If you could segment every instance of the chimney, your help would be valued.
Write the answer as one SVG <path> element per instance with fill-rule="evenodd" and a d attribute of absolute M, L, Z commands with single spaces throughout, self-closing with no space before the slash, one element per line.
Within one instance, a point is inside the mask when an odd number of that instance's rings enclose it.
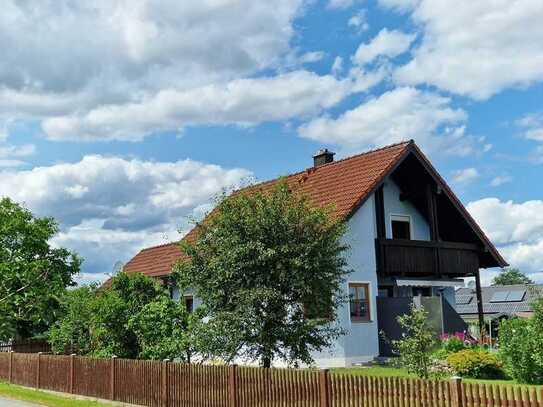
<path fill-rule="evenodd" d="M 326 149 L 320 149 L 318 152 L 313 155 L 314 163 L 314 167 L 318 167 L 318 166 L 329 163 L 334 161 L 334 160 L 333 156 L 336 154 Z"/>

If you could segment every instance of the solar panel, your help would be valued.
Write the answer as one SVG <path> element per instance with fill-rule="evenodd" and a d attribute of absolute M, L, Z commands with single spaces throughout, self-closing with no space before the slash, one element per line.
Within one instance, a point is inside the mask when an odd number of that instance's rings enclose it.
<path fill-rule="evenodd" d="M 456 304 L 459 305 L 466 305 L 470 303 L 473 297 L 470 295 L 460 295 L 456 297 Z"/>
<path fill-rule="evenodd" d="M 518 302 L 523 300 L 526 293 L 526 290 L 521 290 L 523 291 L 510 291 L 508 296 L 507 299 L 508 302 Z"/>
<path fill-rule="evenodd" d="M 509 294 L 509 291 L 500 291 L 494 293 L 490 300 L 490 302 L 504 302 L 506 301 Z"/>

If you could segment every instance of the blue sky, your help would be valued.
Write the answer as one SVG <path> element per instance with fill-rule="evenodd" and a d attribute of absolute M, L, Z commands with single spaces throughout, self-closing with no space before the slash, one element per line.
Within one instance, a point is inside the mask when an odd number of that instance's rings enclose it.
<path fill-rule="evenodd" d="M 540 0 L 460 0 L 282 0 L 267 2 L 220 0 L 190 4 L 174 1 L 96 1 L 92 5 L 64 0 L 35 4 L 7 1 L 0 19 L 0 44 L 6 56 L 0 62 L 0 193 L 23 203 L 40 215 L 57 217 L 62 228 L 53 243 L 70 247 L 85 258 L 81 282 L 105 278 L 117 261 L 125 262 L 141 248 L 174 240 L 188 229 L 188 218 L 202 216 L 220 189 L 239 184 L 248 178 L 263 180 L 309 167 L 313 152 L 325 146 L 341 157 L 411 138 L 421 146 L 511 264 L 543 282 L 543 88 L 543 9 Z M 483 274 L 487 282 L 496 271 Z"/>

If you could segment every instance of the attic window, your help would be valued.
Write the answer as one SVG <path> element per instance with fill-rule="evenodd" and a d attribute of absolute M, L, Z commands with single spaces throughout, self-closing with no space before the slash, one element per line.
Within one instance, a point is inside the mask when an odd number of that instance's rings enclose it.
<path fill-rule="evenodd" d="M 411 240 L 411 220 L 410 216 L 404 215 L 391 215 L 391 221 L 392 239 L 398 239 Z"/>

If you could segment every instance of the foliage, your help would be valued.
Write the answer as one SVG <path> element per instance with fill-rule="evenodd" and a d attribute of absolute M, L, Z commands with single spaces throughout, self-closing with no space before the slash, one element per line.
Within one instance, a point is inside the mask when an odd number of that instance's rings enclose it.
<path fill-rule="evenodd" d="M 64 314 L 49 332 L 49 340 L 55 351 L 64 353 L 76 344 L 78 353 L 99 357 L 110 357 L 114 355 L 121 357 L 134 358 L 140 356 L 142 349 L 138 336 L 130 322 L 131 318 L 136 318 L 147 305 L 154 302 L 169 298 L 165 290 L 153 279 L 138 273 L 129 275 L 121 273 L 111 279 L 109 287 L 97 289 L 89 288 L 83 288 L 67 294 L 64 298 L 63 306 Z"/>
<path fill-rule="evenodd" d="M 499 332 L 500 354 L 501 359 L 504 363 L 507 371 L 514 379 L 522 383 L 543 384 L 543 302 L 540 300 L 533 305 L 534 317 L 527 319 L 523 319 L 515 318 L 502 321 Z"/>
<path fill-rule="evenodd" d="M 493 279 L 491 285 L 494 286 L 520 285 L 534 284 L 534 281 L 528 277 L 518 269 L 514 268 L 506 268 L 501 270 L 499 274 Z"/>
<path fill-rule="evenodd" d="M 207 352 L 231 360 L 235 357 L 261 361 L 262 365 L 269 366 L 272 360 L 279 359 L 294 366 L 299 362 L 312 363 L 311 351 L 324 349 L 343 332 L 334 322 L 337 306 L 345 301 L 344 297 L 337 294 L 346 274 L 344 254 L 347 248 L 341 241 L 345 228 L 344 224 L 330 214 L 330 208 L 317 208 L 311 205 L 305 197 L 291 192 L 285 182 L 280 183 L 265 192 L 255 188 L 220 200 L 216 209 L 204 223 L 197 225 L 199 232 L 196 241 L 183 243 L 182 248 L 192 261 L 178 264 L 178 273 L 195 291 L 195 295 L 202 299 L 208 324 L 200 329 L 207 330 Z M 309 310 L 312 318 L 305 318 L 304 310 Z"/>
<path fill-rule="evenodd" d="M 412 373 L 421 378 L 426 378 L 430 377 L 432 364 L 432 352 L 436 344 L 436 336 L 428 323 L 428 314 L 423 307 L 418 307 L 412 304 L 410 313 L 398 317 L 398 323 L 404 331 L 401 339 L 392 341 L 392 346 L 394 350 L 399 356 L 400 365 L 410 373 Z"/>
<path fill-rule="evenodd" d="M 129 320 L 129 328 L 133 330 L 137 338 L 141 350 L 138 356 L 142 359 L 165 360 L 163 359 L 178 360 L 191 363 L 191 353 L 194 353 L 193 340 L 190 335 L 192 324 L 197 323 L 198 315 L 189 313 L 184 304 L 179 304 L 164 295 L 158 299 L 145 305 L 136 315 Z"/>
<path fill-rule="evenodd" d="M 93 303 L 95 299 L 96 291 L 96 287 L 90 286 L 85 286 L 72 290 L 67 290 L 61 298 L 61 311 L 63 315 L 59 322 L 52 327 L 49 332 L 49 339 L 53 352 L 64 354 L 76 353 L 83 354 L 87 354 L 92 350 L 91 337 L 91 329 L 93 317 Z"/>
<path fill-rule="evenodd" d="M 0 274 L 2 278 L 0 284 L 0 340 L 23 339 L 38 335 L 46 331 L 57 318 L 59 309 L 58 297 L 63 293 L 66 287 L 74 284 L 73 277 L 79 270 L 81 261 L 76 255 L 66 249 L 51 247 L 50 240 L 58 231 L 57 223 L 51 218 L 40 218 L 33 216 L 30 211 L 7 198 L 2 198 L 0 202 Z"/>
<path fill-rule="evenodd" d="M 498 379 L 504 376 L 501 364 L 496 355 L 482 349 L 466 349 L 450 354 L 447 358 L 447 362 L 456 374 L 467 377 L 482 379 Z"/>

